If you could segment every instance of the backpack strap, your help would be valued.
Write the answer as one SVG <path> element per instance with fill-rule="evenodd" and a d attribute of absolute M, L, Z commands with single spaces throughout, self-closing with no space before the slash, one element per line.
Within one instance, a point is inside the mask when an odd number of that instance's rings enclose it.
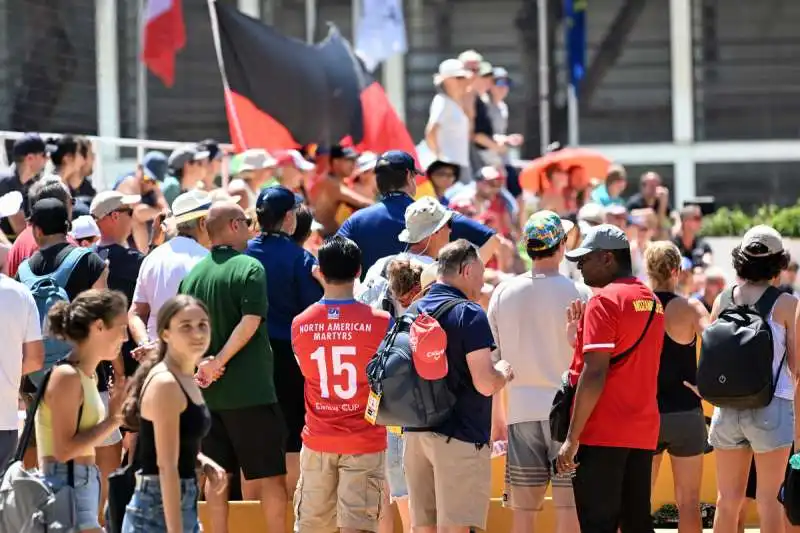
<path fill-rule="evenodd" d="M 720 293 L 719 300 L 719 311 L 721 311 L 735 306 L 735 302 L 733 296 L 734 291 L 737 286 L 738 285 L 734 285 L 725 289 Z"/>
<path fill-rule="evenodd" d="M 450 310 L 454 308 L 457 304 L 468 302 L 468 300 L 461 298 L 454 298 L 449 300 L 442 304 L 433 311 L 430 316 L 438 321 L 440 317 L 441 317 Z"/>
<path fill-rule="evenodd" d="M 79 262 L 83 257 L 91 252 L 91 250 L 86 248 L 77 247 L 70 251 L 54 272 L 53 271 L 50 275 L 59 287 L 65 288 L 73 271 Z"/>
<path fill-rule="evenodd" d="M 653 300 L 653 304 L 646 324 L 641 334 L 635 343 L 629 348 L 623 352 L 611 358 L 610 361 L 609 366 L 613 366 L 619 364 L 637 348 L 645 336 L 651 324 L 656 313 L 656 310 L 659 303 L 657 296 L 655 296 Z"/>
<path fill-rule="evenodd" d="M 38 276 L 34 275 L 30 267 L 28 258 L 22 262 L 18 268 L 17 274 L 19 281 L 29 287 L 38 279 Z"/>
<path fill-rule="evenodd" d="M 45 373 L 42 381 L 37 391 L 33 401 L 27 410 L 24 428 L 22 433 L 18 441 L 16 450 L 8 465 L 22 460 L 29 444 L 31 436 L 34 430 L 35 422 L 35 415 L 43 399 L 47 385 L 50 379 L 54 367 L 50 367 Z"/>
<path fill-rule="evenodd" d="M 774 307 L 782 292 L 774 286 L 770 285 L 766 289 L 757 302 L 753 306 L 765 320 L 769 317 Z"/>

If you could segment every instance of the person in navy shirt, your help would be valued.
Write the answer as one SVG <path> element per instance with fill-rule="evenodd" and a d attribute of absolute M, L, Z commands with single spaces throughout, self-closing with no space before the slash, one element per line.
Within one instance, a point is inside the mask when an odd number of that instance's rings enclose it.
<path fill-rule="evenodd" d="M 249 241 L 245 254 L 259 260 L 265 268 L 267 279 L 268 310 L 267 317 L 268 333 L 274 357 L 276 394 L 288 428 L 288 437 L 286 445 L 287 477 L 287 486 L 294 490 L 299 474 L 299 453 L 302 445 L 301 434 L 305 421 L 304 379 L 295 359 L 291 343 L 291 326 L 293 319 L 308 307 L 322 298 L 324 291 L 315 277 L 316 259 L 291 238 L 297 225 L 296 211 L 302 200 L 283 186 L 271 186 L 262 190 L 257 198 L 256 211 L 261 234 Z"/>
<path fill-rule="evenodd" d="M 411 508 L 412 527 L 436 530 L 437 520 L 447 520 L 446 526 L 485 529 L 489 505 L 491 480 L 490 441 L 492 399 L 513 377 L 513 371 L 506 360 L 494 362 L 491 354 L 495 344 L 486 313 L 475 301 L 480 297 L 483 281 L 484 267 L 475 247 L 462 238 L 443 247 L 438 256 L 437 280 L 417 305 L 420 311 L 431 315 L 444 304 L 455 299 L 459 302 L 437 318 L 446 335 L 447 382 L 457 401 L 446 421 L 437 427 L 420 429 L 405 428 L 405 443 L 404 464 Z M 458 483 L 449 483 L 448 479 L 458 479 Z"/>
<path fill-rule="evenodd" d="M 413 197 L 416 193 L 416 176 L 423 174 L 417 168 L 413 157 L 408 153 L 394 150 L 386 152 L 378 158 L 375 169 L 378 188 L 382 198 L 380 202 L 356 212 L 347 219 L 337 233 L 354 241 L 362 251 L 362 278 L 372 265 L 381 258 L 403 252 L 407 245 L 396 238 L 405 227 L 405 209 L 414 202 Z M 452 219 L 451 241 L 463 238 L 480 248 L 480 254 L 485 262 L 496 253 L 500 243 L 493 230 L 460 214 L 455 214 Z"/>

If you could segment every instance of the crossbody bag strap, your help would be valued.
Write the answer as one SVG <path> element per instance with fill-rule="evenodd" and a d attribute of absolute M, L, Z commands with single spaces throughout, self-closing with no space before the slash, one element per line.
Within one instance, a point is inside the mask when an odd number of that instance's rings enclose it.
<path fill-rule="evenodd" d="M 35 426 L 35 415 L 44 397 L 45 391 L 53 370 L 53 368 L 47 370 L 30 406 L 28 407 L 23 431 L 18 441 L 16 450 L 9 464 L 22 460 L 27 449 Z"/>
<path fill-rule="evenodd" d="M 611 358 L 609 366 L 617 365 L 621 362 L 635 350 L 644 338 L 650 326 L 655 315 L 658 304 L 658 298 L 654 296 L 652 307 L 646 324 L 641 334 L 635 343 L 629 348 L 616 356 Z"/>

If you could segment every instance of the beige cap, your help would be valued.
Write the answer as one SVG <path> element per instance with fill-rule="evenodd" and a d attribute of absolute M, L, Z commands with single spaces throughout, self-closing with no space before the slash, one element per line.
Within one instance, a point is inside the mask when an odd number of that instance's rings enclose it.
<path fill-rule="evenodd" d="M 278 161 L 269 154 L 266 150 L 260 149 L 251 149 L 240 154 L 241 161 L 237 170 L 240 173 L 248 171 L 259 170 L 263 169 L 274 168 L 278 165 Z"/>
<path fill-rule="evenodd" d="M 777 254 L 783 252 L 783 239 L 779 232 L 770 226 L 764 225 L 757 225 L 746 232 L 742 240 L 741 247 L 742 253 L 750 257 L 762 257 Z"/>
<path fill-rule="evenodd" d="M 412 244 L 417 243 L 429 237 L 438 231 L 451 219 L 453 212 L 449 210 L 436 199 L 429 197 L 423 197 L 407 207 L 405 213 L 405 221 L 406 227 L 398 236 L 399 241 Z"/>
<path fill-rule="evenodd" d="M 90 206 L 90 214 L 97 220 L 101 219 L 117 210 L 121 207 L 126 206 L 132 206 L 141 202 L 141 195 L 126 195 L 114 190 L 109 190 L 98 193 L 93 199 Z"/>
<path fill-rule="evenodd" d="M 423 270 L 420 277 L 420 284 L 421 290 L 425 290 L 429 286 L 435 282 L 438 277 L 438 262 L 434 262 L 427 265 Z"/>

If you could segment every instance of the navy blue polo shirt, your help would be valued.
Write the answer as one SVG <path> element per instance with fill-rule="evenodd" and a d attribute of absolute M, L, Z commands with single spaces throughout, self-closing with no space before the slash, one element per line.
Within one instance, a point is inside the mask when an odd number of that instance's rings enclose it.
<path fill-rule="evenodd" d="M 484 396 L 475 389 L 466 359 L 467 354 L 484 348 L 494 350 L 495 344 L 486 313 L 477 303 L 470 301 L 455 306 L 438 319 L 447 336 L 446 354 L 449 368 L 447 377 L 450 388 L 456 395 L 456 403 L 449 419 L 439 427 L 428 430 L 466 442 L 482 445 L 490 442 L 492 398 Z M 427 313 L 431 313 L 444 303 L 454 298 L 468 299 L 464 293 L 454 287 L 440 283 L 434 283 L 428 293 L 419 303 L 419 309 Z"/>
<path fill-rule="evenodd" d="M 266 272 L 268 305 L 267 325 L 270 338 L 291 341 L 291 324 L 293 319 L 310 305 L 320 300 L 323 295 L 323 289 L 311 274 L 312 268 L 316 263 L 314 256 L 294 242 L 289 236 L 283 233 L 264 233 L 249 241 L 245 253 L 261 262 Z"/>
<path fill-rule="evenodd" d="M 415 201 L 405 192 L 391 192 L 383 197 L 381 201 L 369 207 L 357 211 L 347 219 L 338 231 L 338 234 L 353 240 L 362 251 L 362 279 L 370 267 L 383 257 L 397 254 L 407 250 L 408 244 L 399 241 L 397 237 L 405 227 L 405 210 Z M 451 241 L 462 238 L 479 247 L 484 245 L 495 233 L 491 228 L 455 212 L 453 219 Z"/>

